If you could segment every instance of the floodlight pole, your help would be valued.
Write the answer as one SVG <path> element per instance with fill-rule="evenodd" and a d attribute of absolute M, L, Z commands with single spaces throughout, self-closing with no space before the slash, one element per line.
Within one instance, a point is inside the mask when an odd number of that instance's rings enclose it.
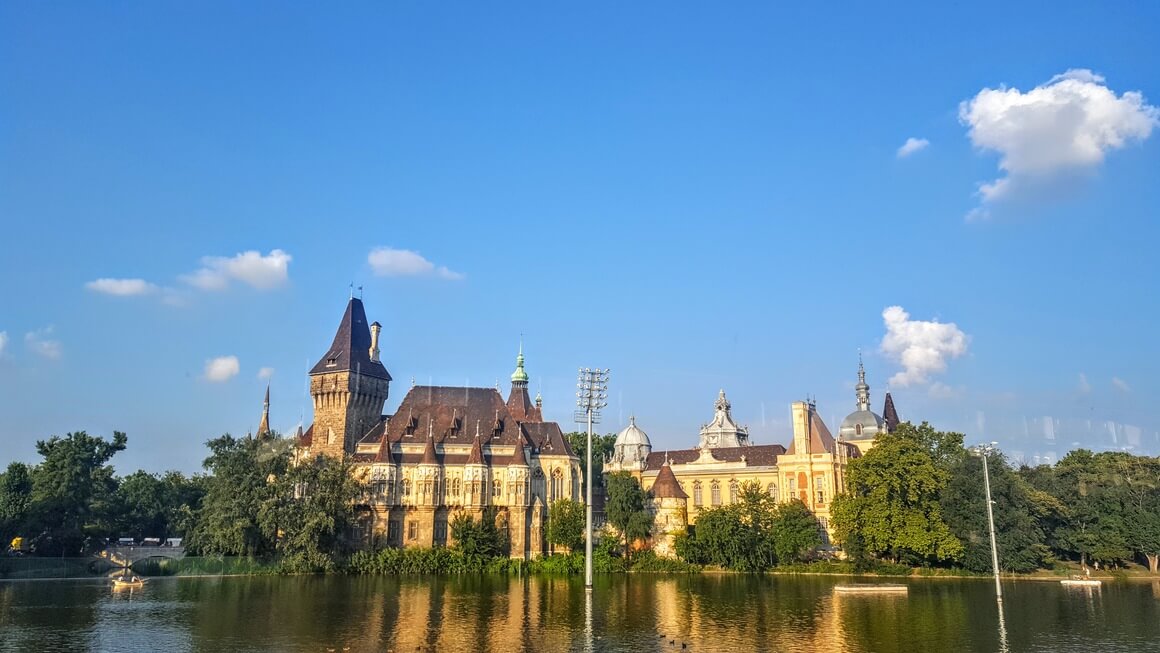
<path fill-rule="evenodd" d="M 579 372 L 577 399 L 577 406 L 584 412 L 587 425 L 586 465 L 585 477 L 586 483 L 585 574 L 585 587 L 590 593 L 593 585 L 593 489 L 594 478 L 592 472 L 593 430 L 594 417 L 599 417 L 599 410 L 607 405 L 607 385 L 609 370 L 582 368 Z"/>
<path fill-rule="evenodd" d="M 980 445 L 974 448 L 973 452 L 982 458 L 984 470 L 985 491 L 991 550 L 993 571 L 995 584 L 996 598 L 998 602 L 1002 603 L 1002 595 L 993 511 L 993 505 L 989 480 L 988 455 L 997 451 L 994 443 L 986 445 Z"/>

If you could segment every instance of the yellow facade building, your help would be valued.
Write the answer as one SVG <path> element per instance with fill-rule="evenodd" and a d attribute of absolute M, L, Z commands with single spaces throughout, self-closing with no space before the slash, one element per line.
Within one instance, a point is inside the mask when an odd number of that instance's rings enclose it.
<path fill-rule="evenodd" d="M 562 498 L 580 500 L 581 467 L 558 424 L 542 419 L 542 400 L 530 400 L 522 348 L 518 357 L 509 395 L 505 401 L 496 388 L 412 386 L 392 415 L 383 414 L 392 378 L 380 359 L 381 324 L 368 324 L 362 300 L 351 297 L 330 348 L 310 372 L 310 391 L 313 399 L 314 423 L 297 437 L 297 456 L 350 456 L 357 476 L 369 484 L 369 494 L 359 506 L 361 542 L 366 546 L 438 546 L 450 543 L 449 522 L 459 513 L 493 518 L 508 531 L 513 558 L 535 558 L 546 551 L 546 527 L 549 505 Z"/>

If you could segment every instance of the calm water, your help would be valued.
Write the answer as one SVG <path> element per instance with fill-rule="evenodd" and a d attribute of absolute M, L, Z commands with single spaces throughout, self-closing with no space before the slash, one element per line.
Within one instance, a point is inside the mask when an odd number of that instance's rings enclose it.
<path fill-rule="evenodd" d="M 90 581 L 0 582 L 0 651 L 432 651 L 806 651 L 941 652 L 1002 650 L 992 584 L 977 580 L 913 581 L 908 596 L 835 596 L 831 590 L 837 579 L 818 577 L 751 577 L 732 575 L 659 576 L 598 577 L 589 620 L 583 583 L 579 579 L 482 577 L 457 578 L 261 577 L 155 579 L 143 590 L 113 593 L 107 586 Z M 1160 651 L 1160 582 L 1110 584 L 1097 591 L 1065 589 L 1055 582 L 1024 582 L 1005 585 L 1004 623 L 1009 651 L 1108 652 Z"/>

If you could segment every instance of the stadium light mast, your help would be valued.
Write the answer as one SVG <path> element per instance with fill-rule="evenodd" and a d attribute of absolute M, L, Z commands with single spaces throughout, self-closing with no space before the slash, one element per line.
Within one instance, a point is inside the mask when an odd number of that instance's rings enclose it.
<path fill-rule="evenodd" d="M 582 368 L 579 372 L 577 387 L 577 404 L 576 421 L 587 421 L 586 468 L 585 474 L 586 484 L 585 590 L 591 591 L 593 584 L 593 488 L 594 480 L 592 471 L 593 439 L 593 423 L 599 423 L 600 410 L 607 406 L 607 389 L 609 370 Z"/>

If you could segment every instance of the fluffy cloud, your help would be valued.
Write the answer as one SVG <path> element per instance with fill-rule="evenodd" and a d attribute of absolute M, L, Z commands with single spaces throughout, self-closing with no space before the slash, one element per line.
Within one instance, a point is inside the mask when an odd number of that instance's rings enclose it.
<path fill-rule="evenodd" d="M 276 249 L 263 256 L 260 252 L 253 250 L 240 253 L 232 257 L 203 257 L 201 262 L 203 267 L 194 272 L 181 277 L 182 281 L 202 290 L 222 290 L 228 287 L 231 281 L 239 281 L 260 290 L 271 289 L 284 284 L 288 279 L 288 266 L 292 259 L 290 255 L 282 250 Z"/>
<path fill-rule="evenodd" d="M 158 287 L 142 279 L 134 278 L 125 279 L 107 278 L 100 278 L 85 284 L 86 288 L 95 292 L 117 296 L 134 296 L 151 294 L 157 291 Z"/>
<path fill-rule="evenodd" d="M 958 358 L 966 353 L 970 337 L 952 323 L 941 323 L 936 320 L 931 321 L 911 320 L 909 315 L 901 306 L 892 306 L 885 309 L 882 314 L 887 331 L 880 346 L 882 352 L 900 364 L 904 368 L 890 379 L 891 384 L 901 386 L 928 383 L 930 375 L 945 371 L 948 359 Z"/>
<path fill-rule="evenodd" d="M 262 380 L 267 380 L 271 379 L 274 373 L 274 368 L 270 367 L 262 367 L 258 372 L 257 377 Z"/>
<path fill-rule="evenodd" d="M 378 247 L 370 251 L 367 261 L 376 276 L 426 276 L 431 275 L 450 280 L 462 280 L 465 276 L 453 271 L 444 266 L 437 266 L 415 251 L 385 247 Z"/>
<path fill-rule="evenodd" d="M 3 354 L 8 342 L 8 335 L 6 331 L 0 331 L 0 355 L 4 355 Z"/>
<path fill-rule="evenodd" d="M 1104 84 L 1104 78 L 1087 69 L 1072 69 L 1025 93 L 1015 88 L 985 88 L 972 98 L 959 104 L 960 121 L 969 128 L 968 137 L 977 148 L 1000 153 L 999 167 L 1006 175 L 980 185 L 979 192 L 984 204 L 1016 194 L 1022 188 L 1051 183 L 1071 173 L 1092 170 L 1100 165 L 1108 152 L 1148 138 L 1153 128 L 1160 123 L 1160 110 L 1147 104 L 1140 92 L 1128 91 L 1118 96 Z M 986 208 L 973 210 L 967 219 L 987 218 Z"/>
<path fill-rule="evenodd" d="M 1117 377 L 1113 377 L 1111 382 L 1114 387 L 1119 390 L 1126 393 L 1131 392 L 1131 388 L 1127 382 Z"/>
<path fill-rule="evenodd" d="M 239 359 L 235 356 L 231 355 L 211 359 L 206 362 L 204 373 L 205 379 L 212 382 L 224 382 L 237 375 L 240 370 Z"/>
<path fill-rule="evenodd" d="M 903 145 L 897 149 L 897 158 L 904 158 L 924 149 L 929 146 L 930 142 L 924 138 L 919 138 L 909 137 Z"/>
<path fill-rule="evenodd" d="M 25 344 L 28 349 L 34 353 L 44 358 L 51 360 L 56 360 L 62 357 L 62 347 L 59 341 L 49 338 L 55 329 L 51 325 L 35 331 L 25 333 Z"/>

